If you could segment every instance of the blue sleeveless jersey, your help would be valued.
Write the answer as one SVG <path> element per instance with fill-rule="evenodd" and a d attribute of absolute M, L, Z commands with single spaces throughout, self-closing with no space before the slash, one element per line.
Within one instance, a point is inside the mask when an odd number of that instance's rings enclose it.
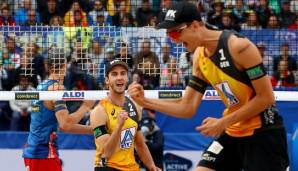
<path fill-rule="evenodd" d="M 23 158 L 54 158 L 58 157 L 57 148 L 56 138 L 56 134 L 58 127 L 58 123 L 55 115 L 55 111 L 47 109 L 44 105 L 42 101 L 38 100 L 34 100 L 32 103 L 31 121 L 30 126 L 30 130 L 27 142 L 23 151 Z M 57 82 L 53 80 L 47 80 L 38 85 L 37 90 L 42 91 L 48 90 L 48 87 Z"/>

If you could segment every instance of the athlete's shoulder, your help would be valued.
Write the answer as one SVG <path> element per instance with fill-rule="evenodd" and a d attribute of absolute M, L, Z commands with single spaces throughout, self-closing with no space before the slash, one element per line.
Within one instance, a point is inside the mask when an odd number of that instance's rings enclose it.
<path fill-rule="evenodd" d="M 230 52 L 231 51 L 238 52 L 238 53 L 242 51 L 247 49 L 248 47 L 253 46 L 255 45 L 250 41 L 250 40 L 245 37 L 239 37 L 236 35 L 232 35 L 228 43 L 229 45 Z"/>

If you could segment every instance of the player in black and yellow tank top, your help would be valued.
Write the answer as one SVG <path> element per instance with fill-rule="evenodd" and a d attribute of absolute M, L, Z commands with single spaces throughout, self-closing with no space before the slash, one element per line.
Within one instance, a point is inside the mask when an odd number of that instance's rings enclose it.
<path fill-rule="evenodd" d="M 202 155 L 196 171 L 281 171 L 285 171 L 289 164 L 287 149 L 286 135 L 282 119 L 275 106 L 275 100 L 271 84 L 265 72 L 261 57 L 255 45 L 247 39 L 236 33 L 229 31 L 223 31 L 215 30 L 214 27 L 202 21 L 196 6 L 185 2 L 181 2 L 174 5 L 168 10 L 163 21 L 157 26 L 160 28 L 166 28 L 169 36 L 174 42 L 181 43 L 186 47 L 189 52 L 194 52 L 192 76 L 182 98 L 171 101 L 145 98 L 142 86 L 136 83 L 132 83 L 128 89 L 130 96 L 141 106 L 174 116 L 186 118 L 192 117 L 196 112 L 200 104 L 207 85 L 211 85 L 217 91 L 226 107 L 221 118 L 215 118 L 209 117 L 202 121 L 202 125 L 195 128 L 201 133 L 206 136 L 217 137 L 210 145 Z"/>
<path fill-rule="evenodd" d="M 92 128 L 93 126 L 96 147 L 95 166 L 95 171 L 107 171 L 111 170 L 132 171 L 140 171 L 139 166 L 136 161 L 134 155 L 134 149 L 136 149 L 142 161 L 149 170 L 155 171 L 159 171 L 160 169 L 156 167 L 147 146 L 146 145 L 138 124 L 140 117 L 140 107 L 137 105 L 127 97 L 125 97 L 125 91 L 128 80 L 128 67 L 126 63 L 119 60 L 115 60 L 110 62 L 110 63 L 107 67 L 106 79 L 109 86 L 109 92 L 108 97 L 100 101 L 100 102 L 91 113 L 90 118 Z"/>

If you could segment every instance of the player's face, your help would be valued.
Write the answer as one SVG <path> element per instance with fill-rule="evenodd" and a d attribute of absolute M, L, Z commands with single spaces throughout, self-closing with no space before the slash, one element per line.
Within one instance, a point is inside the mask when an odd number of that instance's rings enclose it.
<path fill-rule="evenodd" d="M 183 45 L 189 52 L 193 52 L 196 49 L 197 45 L 197 37 L 193 36 L 195 35 L 192 29 L 191 30 L 192 24 L 190 23 L 185 23 L 176 27 L 168 29 L 167 32 L 168 36 L 172 39 L 171 40 L 178 44 L 183 44 Z"/>
<path fill-rule="evenodd" d="M 118 66 L 114 66 L 112 70 L 109 72 L 108 79 L 107 79 L 110 90 L 120 94 L 124 93 L 128 82 L 128 75 L 127 71 L 123 66 L 119 65 Z"/>

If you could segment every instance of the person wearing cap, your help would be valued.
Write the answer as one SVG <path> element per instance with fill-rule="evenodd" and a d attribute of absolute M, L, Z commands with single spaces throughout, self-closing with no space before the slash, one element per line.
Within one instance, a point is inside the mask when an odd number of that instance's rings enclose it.
<path fill-rule="evenodd" d="M 70 115 L 66 105 L 66 101 L 61 100 L 53 101 L 49 101 L 33 100 L 31 107 L 31 117 L 30 130 L 27 142 L 23 151 L 23 156 L 26 169 L 32 171 L 62 171 L 62 167 L 58 152 L 57 135 L 58 128 L 65 132 L 83 134 L 92 134 L 92 127 L 88 126 L 77 124 L 95 103 L 92 101 L 84 101 L 78 110 L 71 114 Z M 66 59 L 63 49 L 53 48 L 49 51 L 49 69 L 50 73 L 49 78 L 37 86 L 37 91 L 53 91 L 64 90 L 63 82 L 66 69 Z"/>
<path fill-rule="evenodd" d="M 168 35 L 175 43 L 182 43 L 189 52 L 194 52 L 193 59 L 193 72 L 185 91 L 182 97 L 174 100 L 152 99 L 144 97 L 144 89 L 140 84 L 132 83 L 127 90 L 131 98 L 137 103 L 145 108 L 152 109 L 173 116 L 183 118 L 190 118 L 194 116 L 202 100 L 206 88 L 209 84 L 218 92 L 226 108 L 223 112 L 223 117 L 218 118 L 208 117 L 204 119 L 201 125 L 195 128 L 202 134 L 216 138 L 214 140 L 202 155 L 196 171 L 239 171 L 243 170 L 248 171 L 285 171 L 289 164 L 287 149 L 287 145 L 286 134 L 282 119 L 275 105 L 275 100 L 271 84 L 263 66 L 261 57 L 255 45 L 246 38 L 237 33 L 225 30 L 213 30 L 202 21 L 196 7 L 190 3 L 182 2 L 175 5 L 168 10 L 164 20 L 158 24 L 159 28 L 166 29 Z"/>
<path fill-rule="evenodd" d="M 139 171 L 140 169 L 135 159 L 134 150 L 136 148 L 138 155 L 147 168 L 151 171 L 157 171 L 162 170 L 156 167 L 146 144 L 138 123 L 139 123 L 141 116 L 141 108 L 131 100 L 125 96 L 125 92 L 128 81 L 128 72 L 129 68 L 127 64 L 120 60 L 112 60 L 106 67 L 106 81 L 109 87 L 109 92 L 107 97 L 101 100 L 99 104 L 92 110 L 90 117 L 90 122 L 93 129 L 96 147 L 95 164 L 95 171 L 115 171 L 119 170 L 124 171 Z"/>

